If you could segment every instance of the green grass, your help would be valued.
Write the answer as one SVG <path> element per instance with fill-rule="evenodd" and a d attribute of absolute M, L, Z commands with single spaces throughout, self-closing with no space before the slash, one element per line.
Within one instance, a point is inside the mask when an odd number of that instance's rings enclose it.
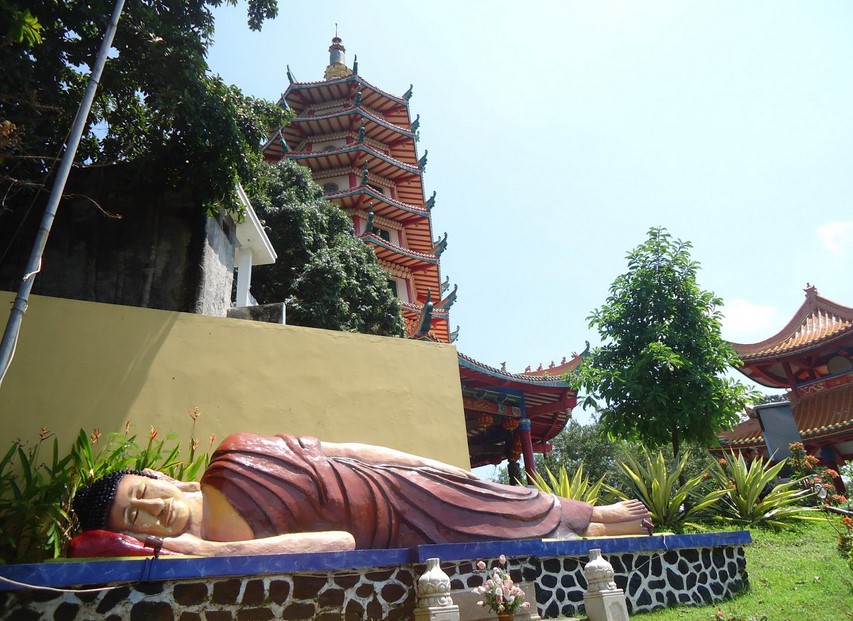
<path fill-rule="evenodd" d="M 827 520 L 798 524 L 795 530 L 778 532 L 763 530 L 752 530 L 753 543 L 745 548 L 750 589 L 730 600 L 702 607 L 677 607 L 631 616 L 641 621 L 716 621 L 717 610 L 721 610 L 728 621 L 730 614 L 740 621 L 759 620 L 766 614 L 767 621 L 853 621 L 853 574 L 836 548 L 837 532 Z M 832 517 L 836 525 L 841 521 Z"/>

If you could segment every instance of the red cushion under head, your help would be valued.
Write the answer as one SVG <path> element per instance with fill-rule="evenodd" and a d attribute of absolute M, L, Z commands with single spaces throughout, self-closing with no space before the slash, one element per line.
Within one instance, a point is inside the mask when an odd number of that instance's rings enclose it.
<path fill-rule="evenodd" d="M 140 541 L 134 537 L 125 534 L 104 530 L 84 531 L 72 539 L 69 546 L 69 557 L 76 558 L 136 556 L 153 556 L 155 552 L 153 548 L 147 547 Z M 171 554 L 163 549 L 162 554 Z"/>

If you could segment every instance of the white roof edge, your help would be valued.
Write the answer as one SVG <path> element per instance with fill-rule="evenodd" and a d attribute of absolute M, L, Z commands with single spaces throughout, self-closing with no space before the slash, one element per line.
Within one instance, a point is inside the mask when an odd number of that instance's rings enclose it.
<path fill-rule="evenodd" d="M 239 200 L 245 211 L 245 218 L 236 224 L 236 234 L 238 243 L 240 247 L 252 249 L 252 265 L 266 265 L 274 263 L 278 257 L 274 249 L 242 186 L 238 182 L 236 189 Z"/>

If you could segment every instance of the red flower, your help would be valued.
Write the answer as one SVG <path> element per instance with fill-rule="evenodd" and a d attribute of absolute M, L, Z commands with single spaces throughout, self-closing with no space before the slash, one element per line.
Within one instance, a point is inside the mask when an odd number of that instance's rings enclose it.
<path fill-rule="evenodd" d="M 150 431 L 150 440 L 154 440 L 158 435 L 158 431 L 156 427 L 152 425 Z"/>

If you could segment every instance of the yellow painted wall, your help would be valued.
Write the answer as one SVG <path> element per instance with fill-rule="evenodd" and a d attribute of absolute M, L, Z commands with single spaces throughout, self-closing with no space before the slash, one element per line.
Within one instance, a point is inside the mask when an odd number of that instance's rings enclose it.
<path fill-rule="evenodd" d="M 0 451 L 16 438 L 34 441 L 41 426 L 57 432 L 62 446 L 70 445 L 80 428 L 120 431 L 129 419 L 140 438 L 146 439 L 151 425 L 189 439 L 192 421 L 187 413 L 197 407 L 201 413 L 194 432 L 205 448 L 212 433 L 220 439 L 234 431 L 306 434 L 330 441 L 356 441 L 388 446 L 468 468 L 469 464 L 456 350 L 453 346 L 138 308 L 32 296 L 15 357 L 0 391 Z M 0 292 L 1 308 L 11 308 L 13 293 Z"/>

